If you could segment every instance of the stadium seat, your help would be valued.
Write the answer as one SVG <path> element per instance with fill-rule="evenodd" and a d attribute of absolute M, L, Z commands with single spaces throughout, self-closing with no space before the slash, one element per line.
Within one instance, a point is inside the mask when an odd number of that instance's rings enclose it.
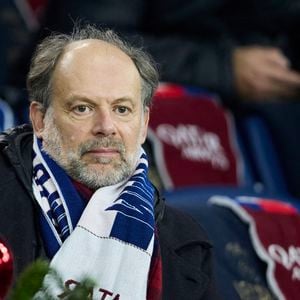
<path fill-rule="evenodd" d="M 250 170 L 240 148 L 237 134 L 231 114 L 220 105 L 216 96 L 204 92 L 195 93 L 175 85 L 161 84 L 155 96 L 150 120 L 148 137 L 152 144 L 154 155 L 154 160 L 164 188 L 168 190 L 176 188 L 192 186 L 251 186 L 253 179 Z"/>

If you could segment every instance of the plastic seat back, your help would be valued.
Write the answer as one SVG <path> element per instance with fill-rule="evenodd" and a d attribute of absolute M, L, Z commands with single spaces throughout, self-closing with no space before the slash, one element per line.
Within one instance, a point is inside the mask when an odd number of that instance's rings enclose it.
<path fill-rule="evenodd" d="M 245 163 L 237 140 L 238 139 L 232 115 L 220 105 L 216 96 L 203 92 L 195 93 L 176 85 L 162 85 L 158 90 L 154 98 L 154 104 L 151 113 L 148 136 L 153 145 L 154 159 L 164 187 L 168 189 L 191 186 L 212 186 L 216 185 L 235 186 L 240 186 L 247 185 L 248 178 L 251 177 L 245 167 Z"/>

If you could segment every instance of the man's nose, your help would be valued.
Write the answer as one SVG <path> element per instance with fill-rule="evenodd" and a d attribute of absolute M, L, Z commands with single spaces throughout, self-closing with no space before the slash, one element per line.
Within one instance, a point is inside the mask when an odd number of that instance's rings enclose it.
<path fill-rule="evenodd" d="M 94 135 L 101 135 L 106 136 L 113 135 L 117 132 L 116 131 L 114 120 L 112 115 L 112 111 L 111 111 L 107 109 L 103 109 L 95 114 L 93 128 L 92 130 Z"/>

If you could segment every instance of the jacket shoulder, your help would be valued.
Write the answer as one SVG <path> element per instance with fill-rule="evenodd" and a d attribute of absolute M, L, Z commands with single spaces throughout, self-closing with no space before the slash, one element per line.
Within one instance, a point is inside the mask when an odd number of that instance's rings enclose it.
<path fill-rule="evenodd" d="M 169 205 L 165 205 L 164 216 L 162 220 L 163 227 L 165 227 L 166 231 L 170 234 L 173 241 L 177 239 L 177 243 L 184 240 L 184 242 L 194 241 L 198 241 L 202 243 L 208 247 L 211 247 L 209 240 L 205 231 L 201 225 L 193 218 L 189 215 L 182 211 Z"/>
<path fill-rule="evenodd" d="M 0 190 L 7 189 L 6 184 L 11 181 L 16 181 L 16 177 L 18 182 L 22 182 L 26 188 L 30 193 L 31 189 L 31 183 L 32 161 L 32 140 L 33 136 L 32 131 L 32 127 L 29 125 L 21 125 L 1 133 L 0 136 Z"/>
<path fill-rule="evenodd" d="M 32 127 L 28 124 L 25 124 L 12 128 L 9 129 L 0 133 L 0 149 L 2 149 L 9 144 L 18 136 L 25 134 L 32 134 Z"/>

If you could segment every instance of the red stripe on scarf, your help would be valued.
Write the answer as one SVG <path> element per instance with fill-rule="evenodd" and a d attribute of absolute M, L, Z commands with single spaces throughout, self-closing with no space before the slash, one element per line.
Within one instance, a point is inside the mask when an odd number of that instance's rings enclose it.
<path fill-rule="evenodd" d="M 92 196 L 94 192 L 95 191 L 89 188 L 85 185 L 79 182 L 72 179 L 72 183 L 73 183 L 76 189 L 81 196 L 82 198 L 88 202 Z"/>
<path fill-rule="evenodd" d="M 158 237 L 156 230 L 155 233 L 155 237 L 153 253 L 151 260 L 150 268 L 149 273 L 148 279 L 147 296 L 147 300 L 161 300 L 162 298 L 162 262 L 160 249 Z"/>

